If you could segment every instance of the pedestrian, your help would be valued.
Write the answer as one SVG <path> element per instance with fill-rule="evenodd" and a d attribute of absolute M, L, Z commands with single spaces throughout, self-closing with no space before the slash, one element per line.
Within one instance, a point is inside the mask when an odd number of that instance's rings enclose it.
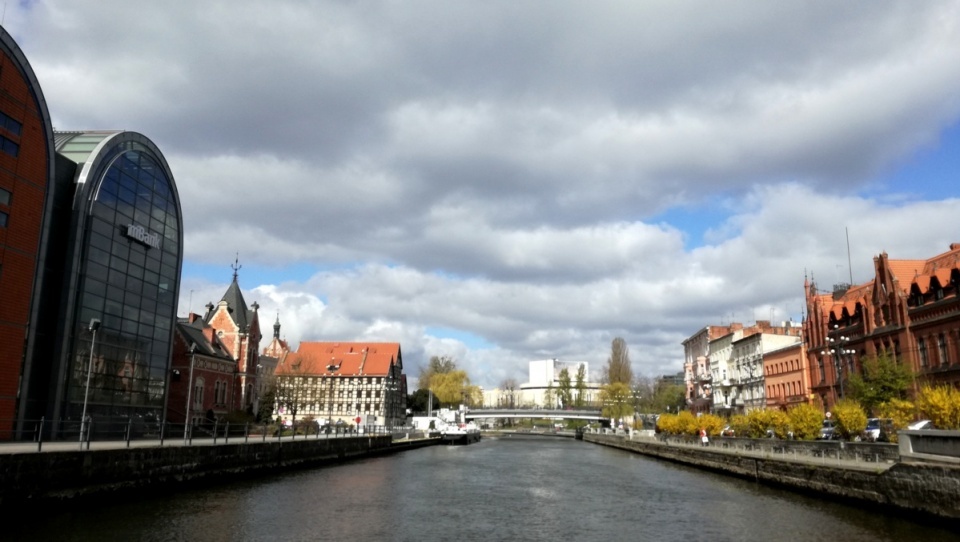
<path fill-rule="evenodd" d="M 709 444 L 709 439 L 707 435 L 707 433 L 704 428 L 700 428 L 700 434 L 702 446 L 708 446 Z"/>

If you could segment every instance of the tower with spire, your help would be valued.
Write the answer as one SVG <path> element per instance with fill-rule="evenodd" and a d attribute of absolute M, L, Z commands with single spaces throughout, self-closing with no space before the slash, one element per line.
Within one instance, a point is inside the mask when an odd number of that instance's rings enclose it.
<path fill-rule="evenodd" d="M 255 302 L 248 308 L 238 282 L 238 272 L 241 267 L 238 256 L 231 268 L 233 269 L 232 281 L 218 304 L 207 303 L 207 311 L 203 318 L 204 323 L 217 330 L 217 336 L 236 361 L 236 371 L 233 385 L 234 389 L 231 395 L 234 399 L 232 405 L 235 409 L 255 413 L 258 407 L 259 397 L 258 375 L 263 371 L 260 362 L 259 347 L 261 336 L 258 313 L 259 305 Z"/>

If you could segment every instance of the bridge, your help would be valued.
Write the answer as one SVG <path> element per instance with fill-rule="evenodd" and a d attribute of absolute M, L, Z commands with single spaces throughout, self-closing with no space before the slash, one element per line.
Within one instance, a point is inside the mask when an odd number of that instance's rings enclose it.
<path fill-rule="evenodd" d="M 579 420 L 598 421 L 605 418 L 602 416 L 600 410 L 587 410 L 583 409 L 577 410 L 535 409 L 469 409 L 465 414 L 465 420 L 472 420 L 494 418 L 522 418 Z"/>

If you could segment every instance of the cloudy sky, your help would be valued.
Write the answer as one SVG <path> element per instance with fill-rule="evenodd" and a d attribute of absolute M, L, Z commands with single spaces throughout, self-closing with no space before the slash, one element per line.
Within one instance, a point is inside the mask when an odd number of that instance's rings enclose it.
<path fill-rule="evenodd" d="M 839 281 L 871 279 L 873 256 L 885 251 L 893 258 L 928 258 L 960 241 L 960 5 L 956 2 L 723 2 L 650 1 L 646 2 L 236 1 L 23 0 L 6 4 L 3 23 L 25 52 L 41 84 L 57 130 L 122 129 L 143 133 L 159 145 L 175 174 L 184 213 L 185 254 L 179 314 L 218 301 L 233 275 L 230 266 L 239 253 L 240 281 L 248 302 L 259 301 L 267 333 L 278 312 L 287 340 L 399 341 L 412 378 L 431 355 L 452 355 L 477 384 L 492 388 L 508 377 L 524 383 L 529 359 L 587 360 L 596 373 L 605 364 L 613 337 L 626 338 L 635 372 L 651 376 L 682 370 L 682 341 L 707 324 L 803 319 L 803 278 L 812 275 L 823 289 Z"/>

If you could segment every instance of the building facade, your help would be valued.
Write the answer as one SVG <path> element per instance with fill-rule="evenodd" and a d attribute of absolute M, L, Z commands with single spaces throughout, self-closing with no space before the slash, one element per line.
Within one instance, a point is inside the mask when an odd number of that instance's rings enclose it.
<path fill-rule="evenodd" d="M 86 412 L 98 432 L 110 432 L 133 421 L 163 417 L 182 257 L 182 228 L 180 204 L 172 173 L 158 147 L 144 136 L 133 132 L 101 131 L 95 132 L 58 132 L 53 139 L 57 153 L 55 183 L 72 189 L 58 191 L 73 198 L 55 198 L 54 207 L 59 218 L 50 225 L 51 249 L 59 254 L 63 265 L 57 270 L 49 269 L 41 287 L 49 294 L 36 330 L 39 339 L 33 356 L 25 359 L 18 418 L 23 426 L 44 415 L 54 434 L 66 437 L 70 431 L 78 430 L 82 412 Z"/>
<path fill-rule="evenodd" d="M 406 402 L 407 386 L 399 343 L 323 342 L 301 342 L 297 351 L 289 353 L 277 367 L 275 374 L 275 413 L 286 425 L 308 418 L 322 424 L 342 424 L 396 427 L 404 425 L 406 418 Z"/>
<path fill-rule="evenodd" d="M 924 260 L 896 260 L 883 253 L 874 258 L 874 276 L 870 281 L 857 285 L 838 284 L 828 293 L 821 292 L 813 280 L 804 281 L 808 316 L 804 324 L 804 334 L 807 344 L 806 359 L 812 381 L 811 390 L 826 411 L 846 395 L 850 375 L 862 373 L 863 360 L 884 354 L 907 366 L 917 375 L 917 384 L 941 384 L 960 387 L 960 299 L 957 294 L 960 281 L 960 243 L 953 243 L 948 251 Z"/>
<path fill-rule="evenodd" d="M 255 415 L 259 407 L 259 390 L 258 380 L 260 365 L 259 345 L 262 338 L 259 321 L 259 305 L 255 302 L 248 308 L 238 283 L 238 275 L 239 265 L 235 262 L 232 282 L 219 302 L 215 305 L 211 303 L 206 304 L 207 311 L 203 317 L 204 323 L 215 329 L 219 340 L 224 345 L 235 361 L 235 374 L 230 384 L 231 410 L 243 411 Z"/>
<path fill-rule="evenodd" d="M 170 381 L 166 412 L 166 421 L 173 425 L 182 424 L 189 420 L 189 425 L 195 426 L 220 420 L 236 408 L 235 391 L 236 362 L 231 353 L 218 337 L 216 329 L 206 324 L 199 315 L 190 314 L 186 321 L 178 321 L 174 338 Z"/>
<path fill-rule="evenodd" d="M 14 40 L 4 29 L 0 27 L 0 293 L 0 421 L 0 436 L 8 437 L 14 428 L 18 410 L 19 384 L 23 379 L 24 360 L 33 359 L 37 343 L 36 324 L 40 321 L 42 285 L 51 262 L 47 261 L 51 218 L 56 186 L 53 181 L 55 158 L 53 130 L 42 90 L 28 61 Z"/>

